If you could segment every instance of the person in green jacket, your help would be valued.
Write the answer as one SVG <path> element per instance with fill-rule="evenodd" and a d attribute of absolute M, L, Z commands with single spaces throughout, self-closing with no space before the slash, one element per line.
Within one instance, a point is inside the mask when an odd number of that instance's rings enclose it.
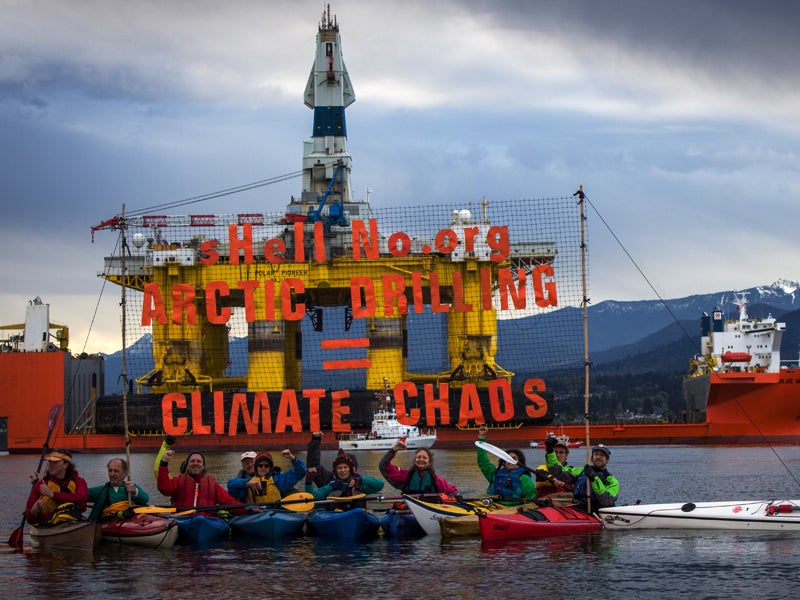
<path fill-rule="evenodd" d="M 565 441 L 550 434 L 545 441 L 545 465 L 540 466 L 551 474 L 547 481 L 537 483 L 537 497 L 541 498 L 560 493 L 572 492 L 572 482 L 583 473 L 583 467 L 573 467 L 567 464 L 569 449 Z"/>
<path fill-rule="evenodd" d="M 315 499 L 323 499 L 329 496 L 337 496 L 346 497 L 362 494 L 374 494 L 382 490 L 384 483 L 381 479 L 360 475 L 356 470 L 356 465 L 351 457 L 340 450 L 332 465 L 331 477 L 328 483 L 314 490 L 313 483 L 307 482 L 305 486 L 305 491 L 313 494 Z"/>
<path fill-rule="evenodd" d="M 527 469 L 525 455 L 519 450 L 513 448 L 505 451 L 517 461 L 517 465 L 509 465 L 501 458 L 496 466 L 490 461 L 487 451 L 477 446 L 477 464 L 489 484 L 487 493 L 507 498 L 506 502 L 518 503 L 520 499 L 532 499 L 536 497 L 536 486 Z M 478 440 L 486 441 L 488 429 L 485 425 L 480 425 L 478 432 Z"/>
<path fill-rule="evenodd" d="M 149 495 L 138 485 L 130 481 L 125 481 L 128 474 L 128 466 L 127 461 L 121 458 L 113 458 L 107 464 L 108 480 L 105 484 L 89 488 L 89 502 L 93 502 L 94 506 L 89 516 L 90 521 L 116 515 L 117 512 L 130 508 L 128 502 L 130 494 L 130 505 L 142 506 L 149 504 Z"/>
<path fill-rule="evenodd" d="M 593 511 L 599 508 L 614 507 L 619 494 L 620 484 L 616 477 L 609 472 L 607 467 L 612 451 L 602 443 L 592 448 L 591 455 L 591 464 L 587 464 L 581 468 L 563 467 L 557 464 L 549 467 L 549 471 L 555 476 L 573 485 L 573 501 L 579 509 L 586 512 Z"/>

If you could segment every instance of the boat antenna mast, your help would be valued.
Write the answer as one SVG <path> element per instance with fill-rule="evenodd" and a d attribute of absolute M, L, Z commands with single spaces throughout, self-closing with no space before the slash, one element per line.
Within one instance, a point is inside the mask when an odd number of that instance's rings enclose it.
<path fill-rule="evenodd" d="M 126 453 L 127 469 L 127 480 L 131 482 L 130 447 L 130 440 L 127 405 L 127 390 L 128 386 L 127 375 L 126 350 L 126 315 L 127 309 L 126 305 L 127 301 L 126 294 L 127 283 L 126 278 L 126 260 L 127 242 L 125 234 L 126 230 L 125 205 L 123 203 L 120 221 L 121 253 L 120 265 L 122 286 L 121 287 L 121 307 L 122 311 L 121 318 L 122 347 L 121 352 L 121 369 L 120 378 L 122 382 L 122 395 L 124 440 Z M 128 506 L 132 507 L 132 495 L 128 491 Z"/>
<path fill-rule="evenodd" d="M 584 414 L 586 457 L 586 464 L 591 464 L 590 423 L 589 405 L 590 389 L 590 369 L 588 335 L 588 303 L 589 305 L 587 278 L 587 262 L 586 258 L 587 250 L 585 231 L 586 218 L 585 209 L 585 195 L 581 184 L 573 196 L 577 196 L 580 210 L 581 262 L 583 333 L 584 367 L 585 384 L 584 389 Z M 590 487 L 587 491 L 587 511 L 591 513 L 591 495 Z"/>

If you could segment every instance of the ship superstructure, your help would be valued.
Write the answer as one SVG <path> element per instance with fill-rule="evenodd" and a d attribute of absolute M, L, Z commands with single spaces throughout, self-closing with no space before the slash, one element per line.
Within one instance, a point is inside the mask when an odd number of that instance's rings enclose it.
<path fill-rule="evenodd" d="M 689 375 L 700 375 L 710 372 L 761 372 L 776 373 L 780 371 L 781 361 L 780 345 L 786 325 L 769 315 L 762 319 L 749 317 L 747 309 L 748 301 L 746 292 L 735 293 L 735 302 L 737 306 L 738 318 L 725 320 L 723 311 L 716 306 L 711 316 L 704 314 L 701 318 L 701 353 L 691 362 Z"/>

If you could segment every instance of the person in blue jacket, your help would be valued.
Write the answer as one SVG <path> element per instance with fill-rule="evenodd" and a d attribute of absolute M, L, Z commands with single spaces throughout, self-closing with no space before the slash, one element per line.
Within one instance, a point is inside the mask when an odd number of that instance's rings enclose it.
<path fill-rule="evenodd" d="M 306 466 L 302 459 L 296 456 L 288 449 L 283 449 L 280 454 L 290 462 L 293 468 L 285 472 L 275 466 L 271 454 L 267 452 L 258 453 L 254 459 L 255 471 L 252 476 L 236 477 L 228 480 L 227 487 L 230 495 L 242 501 L 249 501 L 266 502 L 279 501 L 282 497 L 295 492 L 293 486 L 303 479 L 306 474 Z"/>

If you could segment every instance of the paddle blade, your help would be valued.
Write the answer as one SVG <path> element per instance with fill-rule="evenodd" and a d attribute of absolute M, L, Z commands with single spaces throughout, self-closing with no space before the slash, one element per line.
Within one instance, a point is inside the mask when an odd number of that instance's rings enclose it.
<path fill-rule="evenodd" d="M 175 507 L 169 507 L 147 506 L 134 507 L 133 512 L 137 514 L 164 514 L 175 513 L 176 511 Z"/>
<path fill-rule="evenodd" d="M 13 547 L 18 548 L 22 548 L 23 544 L 23 540 L 24 534 L 23 527 L 19 527 L 12 532 L 8 540 L 8 544 Z"/>
<path fill-rule="evenodd" d="M 62 404 L 56 404 L 50 409 L 48 416 L 48 431 L 52 431 L 57 423 L 61 413 L 62 409 Z"/>
<path fill-rule="evenodd" d="M 295 512 L 306 512 L 311 510 L 315 507 L 314 495 L 306 492 L 300 492 L 284 497 L 280 502 L 280 506 Z"/>
<path fill-rule="evenodd" d="M 326 500 L 345 503 L 364 498 L 366 495 L 363 493 L 358 493 L 348 496 L 328 496 Z"/>
<path fill-rule="evenodd" d="M 480 440 L 476 440 L 474 445 L 494 455 L 503 460 L 507 463 L 512 465 L 516 465 L 518 461 L 511 456 L 503 450 L 493 445 L 486 442 Z"/>

